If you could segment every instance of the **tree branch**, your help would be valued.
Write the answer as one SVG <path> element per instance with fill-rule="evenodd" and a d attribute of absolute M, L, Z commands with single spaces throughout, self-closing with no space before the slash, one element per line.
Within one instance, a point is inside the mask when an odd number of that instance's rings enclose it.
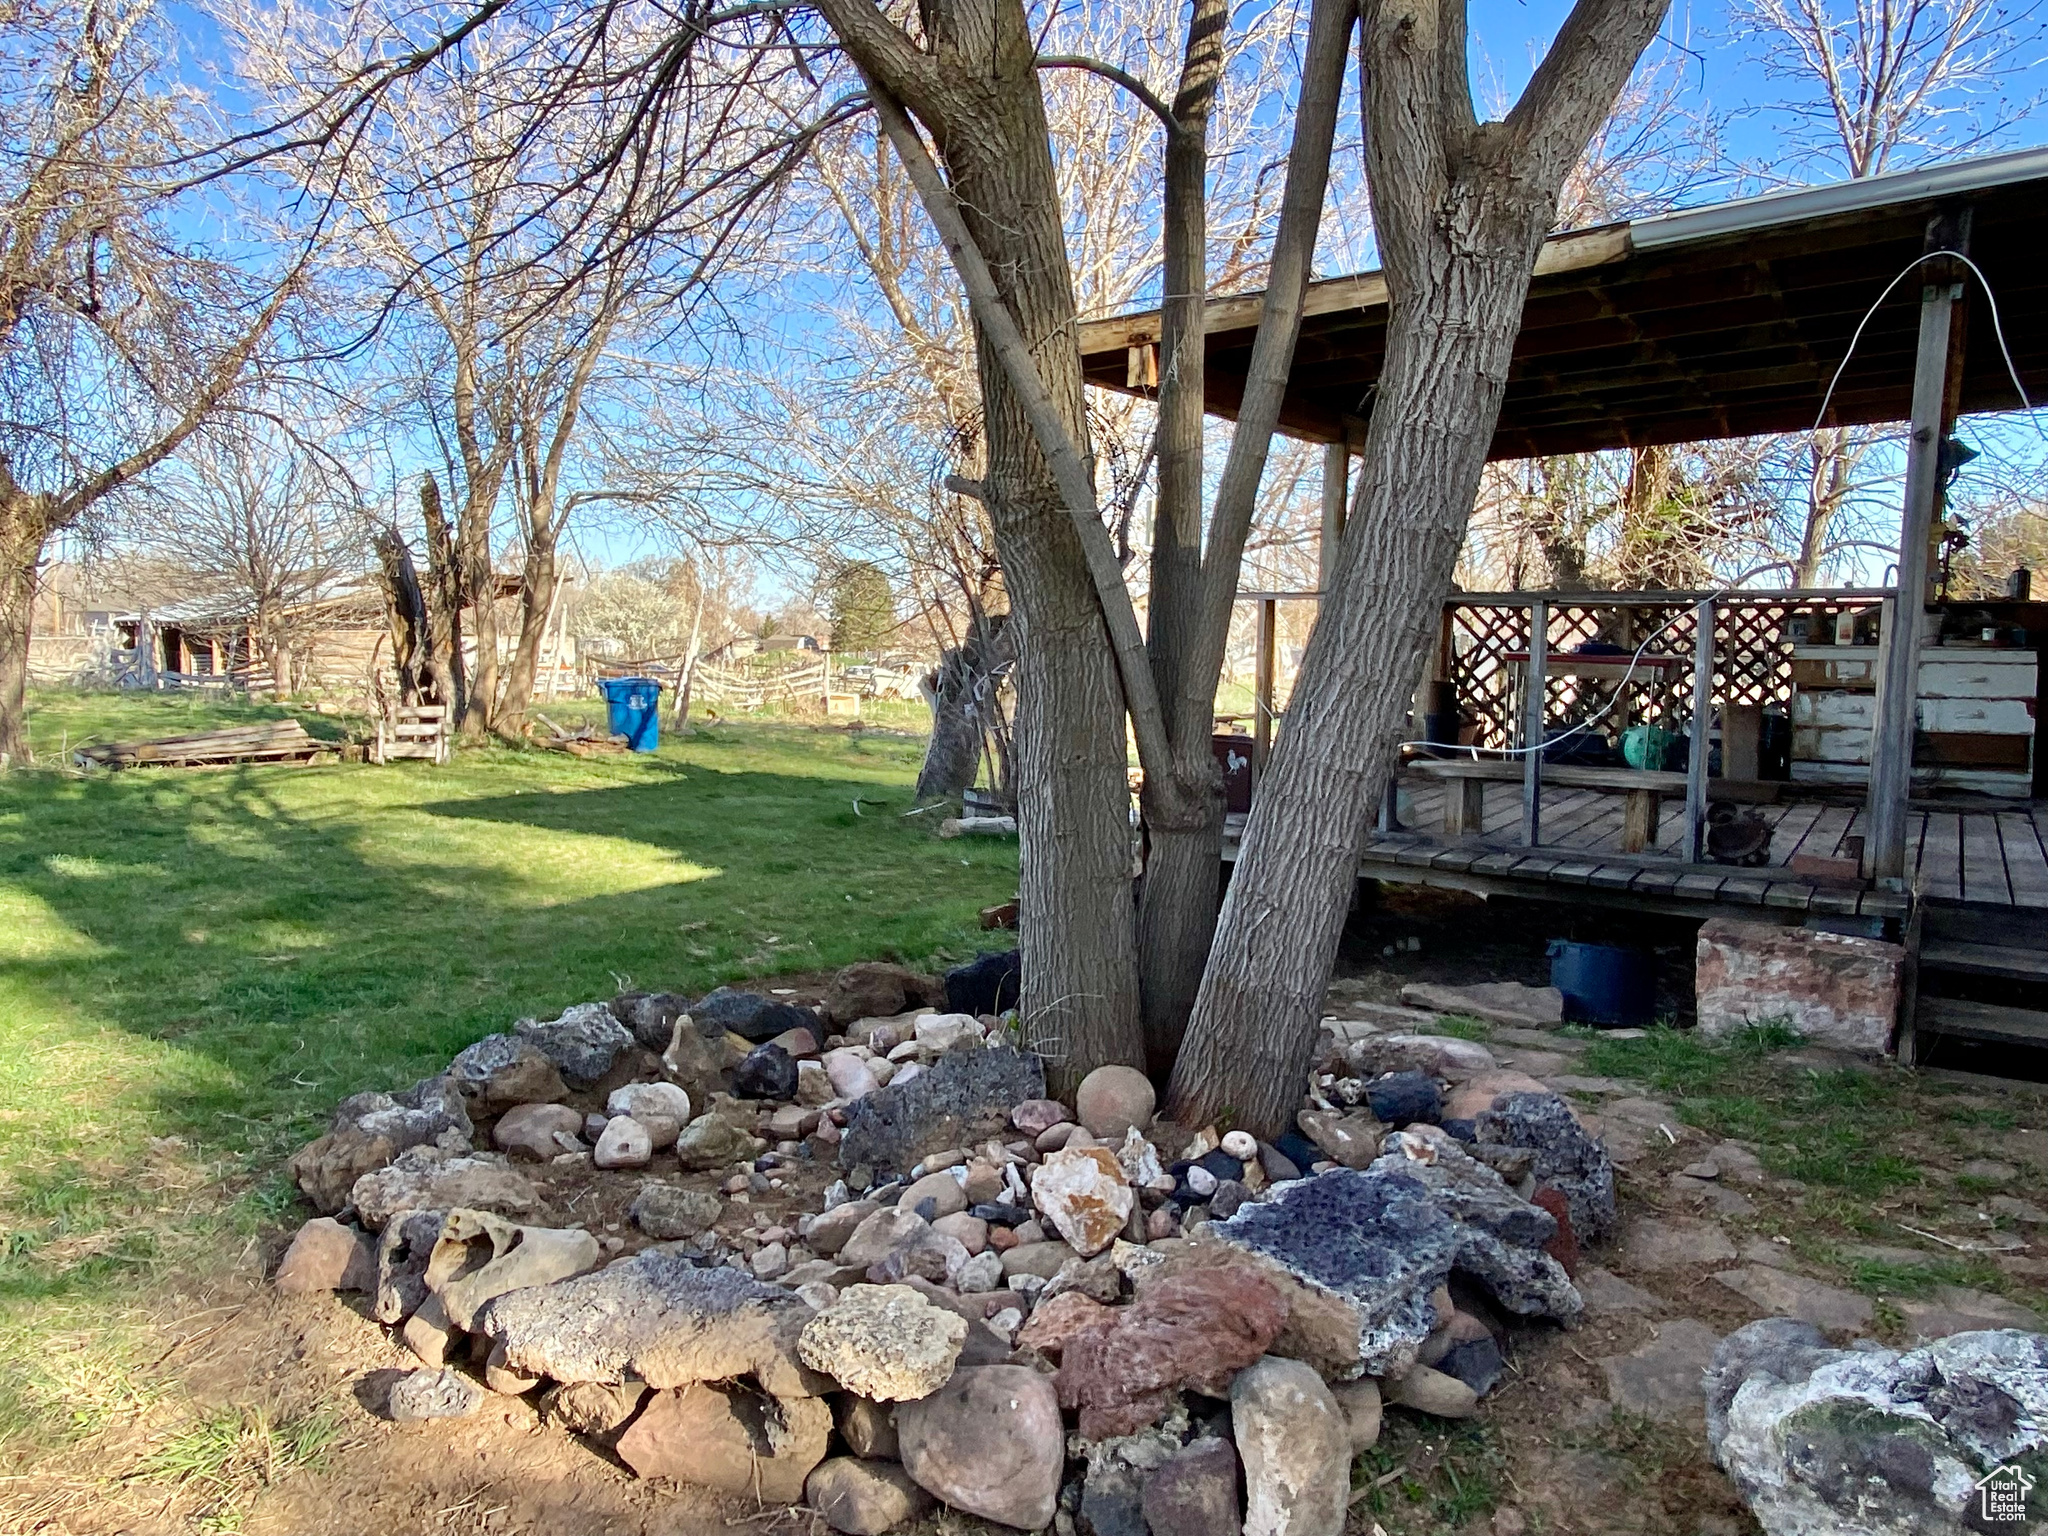
<path fill-rule="evenodd" d="M 1171 108 L 1142 79 L 1116 65 L 1084 55 L 1040 55 L 1035 62 L 1035 67 L 1041 69 L 1073 69 L 1091 73 L 1117 84 L 1137 99 L 1159 119 L 1169 134 L 1178 135 L 1186 130 Z"/>
<path fill-rule="evenodd" d="M 1114 651 L 1141 764 L 1147 773 L 1169 774 L 1171 756 L 1161 707 L 1138 621 L 1107 529 L 1102 522 L 1089 474 L 1032 357 L 1030 347 L 1009 308 L 952 195 L 899 101 L 871 75 L 868 88 L 879 118 L 945 246 L 966 291 L 973 316 L 985 334 L 1023 408 L 1054 476 L 1081 544 Z M 842 0 L 823 0 L 836 7 Z"/>

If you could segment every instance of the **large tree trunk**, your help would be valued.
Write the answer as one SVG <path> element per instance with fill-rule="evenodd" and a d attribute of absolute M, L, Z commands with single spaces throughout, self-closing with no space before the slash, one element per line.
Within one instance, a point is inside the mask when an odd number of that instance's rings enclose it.
<path fill-rule="evenodd" d="M 463 599 L 469 607 L 476 652 L 460 724 L 465 738 L 478 739 L 493 727 L 499 688 L 499 644 L 496 605 L 496 579 L 492 561 L 490 537 L 491 504 L 478 505 L 478 496 L 472 492 L 458 518 L 457 553 Z"/>
<path fill-rule="evenodd" d="M 1065 1095 L 1098 1064 L 1141 1061 L 1124 698 L 1116 650 L 1095 590 L 1086 548 L 993 336 L 976 316 L 977 364 L 987 427 L 986 493 L 1016 629 L 1022 997 L 1025 1039 L 1046 1058 L 1052 1091 Z M 1025 338 L 1063 338 L 1042 350 L 1038 371 L 1068 441 L 1092 466 L 1061 206 L 1037 72 L 1037 41 L 1019 0 L 938 0 L 923 9 L 929 52 L 921 52 L 868 0 L 822 0 L 821 8 L 855 60 L 925 121 L 940 149 L 970 236 L 993 270 L 1002 301 Z"/>
<path fill-rule="evenodd" d="M 917 801 L 961 796 L 976 780 L 990 728 L 1001 671 L 1015 660 L 1007 616 L 986 617 L 977 615 L 963 644 L 944 650 L 926 690 L 933 725 L 915 789 Z"/>
<path fill-rule="evenodd" d="M 532 699 L 539 658 L 550 628 L 559 578 L 553 541 L 535 538 L 529 545 L 522 572 L 522 596 L 519 631 L 516 646 L 504 680 L 502 697 L 494 718 L 493 730 L 511 740 L 522 737 Z"/>
<path fill-rule="evenodd" d="M 1386 355 L 1375 393 L 1360 482 L 1334 574 L 1245 834 L 1169 1096 L 1169 1111 L 1195 1125 L 1230 1112 L 1236 1125 L 1269 1136 L 1290 1126 L 1311 1057 L 1325 989 L 1355 887 L 1361 844 L 1393 764 L 1408 703 L 1437 625 L 1494 429 L 1534 260 L 1553 217 L 1558 188 L 1662 18 L 1665 0 L 1581 0 L 1507 121 L 1478 126 L 1469 103 L 1463 0 L 1418 6 L 1377 0 L 1366 7 L 1363 50 L 1370 183 L 1391 298 Z"/>
<path fill-rule="evenodd" d="M 1096 1065 L 1142 1060 L 1132 885 L 1127 746 L 1118 669 L 1079 540 L 1023 408 L 978 327 L 978 373 L 986 405 L 989 500 L 1016 627 L 1022 1006 L 1026 1039 L 1046 1057 L 1051 1091 L 1064 1096 Z M 1067 335 L 1076 321 L 1049 140 L 1033 63 L 1033 40 L 1020 5 L 995 6 L 998 70 L 1013 77 L 1006 112 L 990 111 L 983 122 L 953 125 L 944 147 L 972 232 L 1002 277 L 1012 312 L 1026 336 Z M 1046 380 L 1077 444 L 1088 441 L 1078 357 L 1067 347 L 1056 358 L 1074 363 Z"/>
<path fill-rule="evenodd" d="M 1146 851 L 1139 901 L 1139 960 L 1147 1069 L 1162 1081 L 1173 1065 L 1213 936 L 1219 892 L 1224 808 L 1221 773 L 1210 750 L 1216 676 L 1204 670 L 1204 510 L 1208 489 L 1204 476 L 1207 122 L 1225 52 L 1228 9 L 1222 0 L 1196 0 L 1190 19 L 1180 86 L 1172 107 L 1179 129 L 1166 135 L 1165 168 L 1157 502 L 1150 572 L 1148 654 L 1173 755 L 1169 773 L 1147 772 L 1141 796 Z"/>
<path fill-rule="evenodd" d="M 430 474 L 423 476 L 419 492 L 428 569 L 423 591 L 427 610 L 427 628 L 422 663 L 434 701 L 451 709 L 451 719 L 459 719 L 463 711 L 466 678 L 462 650 L 461 612 L 464 586 L 457 560 L 453 534 L 443 509 L 437 480 Z"/>
<path fill-rule="evenodd" d="M 25 715 L 27 675 L 33 612 L 44 545 L 47 537 L 47 519 L 39 497 L 17 493 L 0 500 L 0 769 L 29 761 L 29 747 Z"/>

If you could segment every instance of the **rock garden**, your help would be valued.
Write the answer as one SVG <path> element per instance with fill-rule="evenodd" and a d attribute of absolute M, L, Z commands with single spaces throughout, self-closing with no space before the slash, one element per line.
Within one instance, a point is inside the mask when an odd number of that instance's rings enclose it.
<path fill-rule="evenodd" d="M 994 953 L 937 979 L 884 963 L 850 966 L 813 995 L 624 993 L 481 1038 L 409 1090 L 350 1097 L 290 1168 L 317 1215 L 293 1237 L 272 1278 L 281 1293 L 351 1293 L 408 1358 L 375 1408 L 395 1421 L 469 1421 L 510 1403 L 639 1479 L 842 1533 L 997 1527 L 1117 1536 L 1320 1536 L 1377 1531 L 1383 1494 L 1431 1475 L 1467 1427 L 1513 1407 L 1509 1436 L 1547 1435 L 1561 1471 L 1540 1490 L 1509 1481 L 1478 1516 L 1495 1533 L 1634 1528 L 1612 1446 L 1577 1428 L 1622 1422 L 1650 1439 L 1701 1419 L 1719 1480 L 1697 1533 L 1972 1530 L 1983 1478 L 2048 1476 L 2048 1344 L 2026 1307 L 1956 1286 L 1917 1303 L 1897 1348 L 1880 1346 L 1870 1300 L 1812 1277 L 1786 1243 L 1752 1237 L 1739 1251 L 1725 1231 L 1779 1185 L 1745 1142 L 1709 1139 L 1635 1084 L 1581 1071 L 1585 1040 L 1559 1030 L 1556 995 L 1540 988 L 1415 986 L 1401 1005 L 1335 994 L 1293 1131 L 1266 1142 L 1226 1125 L 1173 1124 L 1138 1071 L 1103 1067 L 1063 1102 L 1013 1034 L 1014 954 Z M 1658 1187 L 1655 1212 L 1629 1209 L 1619 1191 L 1647 1174 Z"/>

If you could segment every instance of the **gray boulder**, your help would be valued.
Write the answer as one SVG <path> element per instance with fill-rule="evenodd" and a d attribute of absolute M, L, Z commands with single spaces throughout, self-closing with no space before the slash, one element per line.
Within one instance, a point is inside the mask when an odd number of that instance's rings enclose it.
<path fill-rule="evenodd" d="M 445 1157 L 436 1147 L 411 1148 L 388 1167 L 361 1176 L 351 1188 L 350 1198 L 364 1227 L 380 1232 L 394 1216 L 404 1211 L 464 1207 L 507 1215 L 521 1215 L 538 1208 L 539 1193 L 527 1175 L 508 1166 L 501 1155 Z"/>
<path fill-rule="evenodd" d="M 408 1210 L 384 1225 L 377 1244 L 373 1315 L 379 1322 L 391 1325 L 403 1324 L 430 1294 L 425 1274 L 448 1212 L 443 1209 Z"/>
<path fill-rule="evenodd" d="M 1530 1149 L 1533 1155 L 1530 1170 L 1538 1185 L 1556 1187 L 1568 1203 L 1574 1235 L 1581 1244 L 1605 1242 L 1616 1227 L 1615 1169 L 1604 1145 L 1587 1135 L 1562 1099 L 1547 1093 L 1514 1093 L 1501 1096 L 1490 1109 L 1475 1117 L 1474 1137 L 1477 1144 Z"/>
<path fill-rule="evenodd" d="M 1724 1339 L 1704 1377 L 1711 1450 L 1769 1536 L 1933 1536 L 1937 1533 L 2028 1527 L 1998 1518 L 1985 1502 L 2048 1475 L 2048 1337 L 2013 1329 L 1958 1334 L 1905 1353 L 1873 1347 L 1835 1350 L 1810 1326 L 1780 1317 L 1749 1325 Z"/>
<path fill-rule="evenodd" d="M 1482 1282 L 1501 1305 L 1518 1314 L 1575 1323 L 1584 1311 L 1582 1299 L 1559 1262 L 1542 1249 L 1559 1230 L 1555 1216 L 1515 1195 L 1495 1170 L 1473 1159 L 1447 1140 L 1426 1141 L 1403 1134 L 1390 1139 L 1393 1149 L 1367 1170 L 1406 1174 L 1422 1183 L 1437 1208 L 1453 1219 L 1461 1229 L 1452 1267 Z"/>
<path fill-rule="evenodd" d="M 538 1049 L 558 1070 L 570 1087 L 587 1089 L 606 1076 L 620 1052 L 636 1046 L 635 1036 L 615 1018 L 606 1003 L 587 1003 L 569 1007 L 556 1020 L 541 1022 L 526 1018 L 515 1025 L 515 1034 Z"/>
<path fill-rule="evenodd" d="M 398 1422 L 465 1417 L 481 1407 L 487 1394 L 483 1387 L 470 1378 L 450 1369 L 419 1369 L 408 1374 L 392 1386 L 388 1403 L 389 1417 Z"/>
<path fill-rule="evenodd" d="M 473 1130 L 462 1096 L 450 1078 L 425 1078 L 397 1095 L 371 1091 L 351 1096 L 337 1107 L 328 1132 L 303 1148 L 290 1160 L 289 1169 L 301 1190 L 322 1214 L 335 1214 L 349 1203 L 353 1186 L 364 1175 L 386 1166 L 405 1151 L 423 1146 L 459 1151 L 468 1151 Z"/>
<path fill-rule="evenodd" d="M 619 1382 L 631 1375 L 659 1389 L 751 1375 L 764 1390 L 779 1397 L 804 1397 L 830 1390 L 832 1382 L 803 1365 L 796 1353 L 797 1338 L 814 1314 L 808 1303 L 783 1288 L 759 1282 L 728 1268 L 699 1269 L 680 1254 L 651 1250 L 597 1272 L 500 1296 L 482 1307 L 477 1329 L 504 1347 L 507 1363 L 524 1374 L 562 1381 Z"/>
<path fill-rule="evenodd" d="M 948 1052 L 906 1083 L 889 1085 L 851 1104 L 838 1158 L 845 1169 L 865 1165 L 883 1174 L 906 1172 L 926 1153 L 1008 1135 L 1010 1110 L 1016 1103 L 1045 1097 L 1044 1068 L 1037 1056 L 1006 1046 L 988 1048 L 968 1044 Z"/>
<path fill-rule="evenodd" d="M 720 987 L 699 1000 L 689 1011 L 700 1029 L 706 1032 L 731 1032 L 755 1044 L 765 1043 L 792 1029 L 801 1028 L 818 1031 L 819 1019 L 813 1010 L 789 1004 L 755 993 Z"/>
<path fill-rule="evenodd" d="M 667 1049 L 673 1037 L 675 1020 L 690 1012 L 689 1000 L 680 994 L 624 992 L 614 997 L 608 1006 L 614 1018 L 630 1030 L 640 1045 L 658 1054 Z"/>
<path fill-rule="evenodd" d="M 1230 1389 L 1233 1436 L 1244 1470 L 1246 1490 L 1246 1531 L 1263 1536 L 1342 1536 L 1350 1488 L 1351 1440 L 1346 1417 L 1322 1379 L 1307 1364 L 1270 1356 L 1239 1373 Z"/>
<path fill-rule="evenodd" d="M 1270 1199 L 1242 1206 L 1233 1218 L 1208 1224 L 1204 1234 L 1250 1257 L 1281 1279 L 1290 1304 L 1289 1325 L 1273 1348 L 1292 1357 L 1307 1360 L 1332 1379 L 1399 1373 L 1414 1363 L 1421 1342 L 1438 1324 L 1429 1294 L 1448 1277 L 1467 1230 L 1437 1207 L 1426 1184 L 1403 1168 L 1376 1166 L 1371 1172 L 1341 1168 L 1279 1186 Z"/>
<path fill-rule="evenodd" d="M 557 1068 L 532 1042 L 507 1034 L 492 1034 L 472 1044 L 452 1059 L 446 1077 L 470 1105 L 488 1114 L 519 1105 L 554 1103 L 566 1097 L 567 1089 Z"/>

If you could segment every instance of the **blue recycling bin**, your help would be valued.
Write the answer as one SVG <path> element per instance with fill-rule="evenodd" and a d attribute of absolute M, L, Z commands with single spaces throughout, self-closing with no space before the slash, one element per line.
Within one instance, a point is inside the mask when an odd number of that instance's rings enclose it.
<path fill-rule="evenodd" d="M 657 681 L 643 676 L 601 680 L 598 688 L 608 704 L 608 729 L 612 734 L 625 737 L 631 751 L 653 753 L 659 747 L 659 706 L 661 684 Z"/>

